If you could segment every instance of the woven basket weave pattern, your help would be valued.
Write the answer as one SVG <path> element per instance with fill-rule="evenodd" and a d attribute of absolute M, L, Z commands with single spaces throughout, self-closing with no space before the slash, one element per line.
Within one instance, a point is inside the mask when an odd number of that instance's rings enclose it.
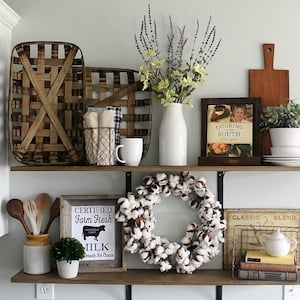
<path fill-rule="evenodd" d="M 82 53 L 77 46 L 67 43 L 55 43 L 31 42 L 16 45 L 13 50 L 11 66 L 10 111 L 9 125 L 11 138 L 10 145 L 16 159 L 23 163 L 30 164 L 57 164 L 76 163 L 84 158 L 84 151 L 82 116 L 85 109 L 84 98 L 84 65 Z"/>
<path fill-rule="evenodd" d="M 143 91 L 135 70 L 113 68 L 85 67 L 82 53 L 79 47 L 71 43 L 59 42 L 43 42 L 26 42 L 16 45 L 13 49 L 11 59 L 9 107 L 9 127 L 10 147 L 15 159 L 24 164 L 43 165 L 75 164 L 87 164 L 83 128 L 83 116 L 88 107 L 99 108 L 105 108 L 109 106 L 120 107 L 122 112 L 122 117 L 119 136 L 136 137 L 142 137 L 144 141 L 144 156 L 147 152 L 150 144 L 152 111 L 149 91 Z"/>

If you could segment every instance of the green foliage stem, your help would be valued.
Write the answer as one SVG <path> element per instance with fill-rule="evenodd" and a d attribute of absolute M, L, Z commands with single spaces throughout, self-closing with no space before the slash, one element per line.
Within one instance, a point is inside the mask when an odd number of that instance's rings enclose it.
<path fill-rule="evenodd" d="M 269 106 L 265 107 L 264 112 L 260 126 L 265 129 L 276 128 L 300 128 L 300 104 L 293 101 L 294 100 L 289 100 L 287 104 L 285 105 L 273 106 Z"/>

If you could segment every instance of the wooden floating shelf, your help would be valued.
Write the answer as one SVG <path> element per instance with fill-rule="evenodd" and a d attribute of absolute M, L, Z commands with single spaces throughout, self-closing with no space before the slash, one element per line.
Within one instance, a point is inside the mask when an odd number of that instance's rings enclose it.
<path fill-rule="evenodd" d="M 185 274 L 179 274 L 174 271 L 171 271 L 167 273 L 162 273 L 158 270 L 154 269 L 130 269 L 124 272 L 80 273 L 75 279 L 63 279 L 58 277 L 56 270 L 46 274 L 40 275 L 29 275 L 21 271 L 16 274 L 11 278 L 11 282 L 16 283 L 43 283 L 66 284 L 88 284 L 111 285 L 207 285 L 219 286 L 228 285 L 292 285 L 299 284 L 299 282 L 275 281 L 249 280 L 240 280 L 231 277 L 231 270 L 198 270 L 191 275 Z"/>
<path fill-rule="evenodd" d="M 147 165 L 143 165 L 135 167 L 129 166 L 105 166 L 83 165 L 57 165 L 53 166 L 49 165 L 42 166 L 36 165 L 20 165 L 16 166 L 10 166 L 11 171 L 76 171 L 107 172 L 107 171 L 122 172 L 179 172 L 184 170 L 189 171 L 213 171 L 217 172 L 238 171 L 267 171 L 271 172 L 276 171 L 300 171 L 300 167 L 280 166 L 261 165 L 255 166 L 228 166 L 230 165 L 223 166 L 194 166 L 190 165 L 184 166 L 167 166 Z"/>

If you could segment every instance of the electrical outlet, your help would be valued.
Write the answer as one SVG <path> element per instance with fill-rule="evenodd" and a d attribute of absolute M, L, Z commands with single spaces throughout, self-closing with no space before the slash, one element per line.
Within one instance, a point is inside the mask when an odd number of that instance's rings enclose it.
<path fill-rule="evenodd" d="M 41 300 L 54 300 L 54 284 L 36 284 L 36 299 Z"/>
<path fill-rule="evenodd" d="M 283 300 L 293 300 L 300 299 L 300 285 L 287 285 L 285 286 L 284 287 L 284 296 Z"/>

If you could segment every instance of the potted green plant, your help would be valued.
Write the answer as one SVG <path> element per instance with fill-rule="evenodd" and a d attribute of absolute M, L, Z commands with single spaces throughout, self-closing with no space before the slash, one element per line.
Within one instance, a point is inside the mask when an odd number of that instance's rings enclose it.
<path fill-rule="evenodd" d="M 79 268 L 79 260 L 84 258 L 85 254 L 85 248 L 78 239 L 71 237 L 63 237 L 53 245 L 51 249 L 51 255 L 56 261 L 57 268 L 59 276 L 63 278 L 73 278 L 77 276 Z"/>
<path fill-rule="evenodd" d="M 300 147 L 300 104 L 292 100 L 288 100 L 287 104 L 283 104 L 276 106 L 269 106 L 265 107 L 263 112 L 262 119 L 260 124 L 261 128 L 265 130 L 269 130 L 272 145 L 271 150 L 271 154 L 276 150 L 276 155 L 282 154 L 289 155 L 290 147 L 296 147 Z M 298 148 L 294 148 L 294 151 L 300 151 Z M 276 149 L 279 147 L 285 147 L 283 148 Z M 295 155 L 295 153 L 291 153 L 291 155 Z"/>

